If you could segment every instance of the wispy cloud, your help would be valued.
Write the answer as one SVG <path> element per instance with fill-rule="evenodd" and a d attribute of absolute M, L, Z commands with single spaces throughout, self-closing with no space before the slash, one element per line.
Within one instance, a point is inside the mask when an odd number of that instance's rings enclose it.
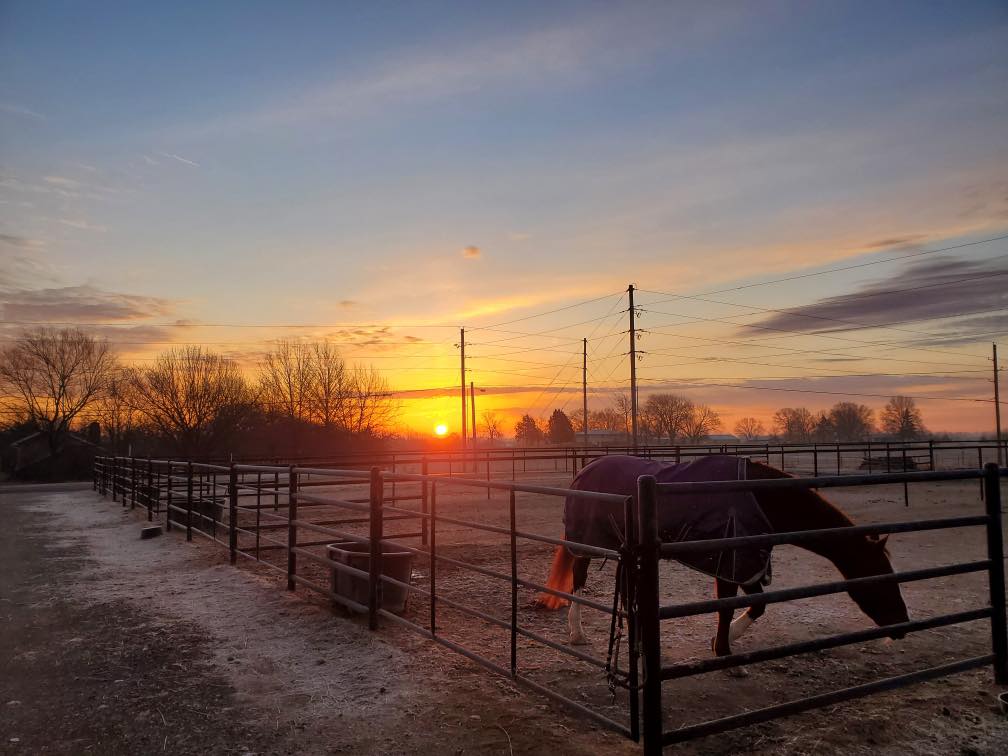
<path fill-rule="evenodd" d="M 174 311 L 175 301 L 163 298 L 128 294 L 108 291 L 91 285 L 79 285 L 36 289 L 15 289 L 0 293 L 0 309 L 3 313 L 3 319 L 10 321 L 56 321 L 65 322 L 130 321 L 170 315 Z"/>
<path fill-rule="evenodd" d="M 929 329 L 933 332 L 938 329 L 936 339 L 913 340 L 918 343 L 966 343 L 972 340 L 970 334 L 1008 329 L 1008 312 L 994 312 L 1001 309 L 1008 310 L 1008 260 L 974 260 L 950 258 L 917 262 L 890 276 L 862 286 L 848 294 L 823 298 L 811 304 L 786 310 L 760 321 L 759 326 L 809 333 L 829 333 L 944 320 Z M 743 328 L 748 334 L 757 329 Z"/>
<path fill-rule="evenodd" d="M 107 231 L 107 227 L 99 224 L 93 224 L 86 220 L 82 219 L 76 219 L 60 218 L 56 221 L 62 225 L 81 230 L 100 232 L 102 233 Z"/>
<path fill-rule="evenodd" d="M 194 167 L 200 167 L 200 164 L 194 161 L 174 153 L 159 152 L 157 154 L 165 158 L 173 160 Z M 157 162 L 150 161 L 153 165 Z"/>
<path fill-rule="evenodd" d="M 41 121 L 47 120 L 43 114 L 29 108 L 19 105 L 11 103 L 0 103 L 0 113 Z"/>
<path fill-rule="evenodd" d="M 737 27 L 754 12 L 742 6 L 718 9 L 678 7 L 627 8 L 582 13 L 575 21 L 425 50 L 390 59 L 353 74 L 314 84 L 290 97 L 286 95 L 243 112 L 224 114 L 203 122 L 171 129 L 172 134 L 196 139 L 230 135 L 238 131 L 258 131 L 306 123 L 342 121 L 369 116 L 389 106 L 432 102 L 496 87 L 521 91 L 535 90 L 552 84 L 586 80 L 599 70 L 620 70 L 663 48 L 685 51 L 700 46 L 729 27 Z M 626 38 L 634 39 L 634 45 L 626 45 Z"/>
<path fill-rule="evenodd" d="M 36 249 L 44 247 L 45 243 L 43 240 L 10 234 L 0 234 L 0 244 L 24 249 Z"/>

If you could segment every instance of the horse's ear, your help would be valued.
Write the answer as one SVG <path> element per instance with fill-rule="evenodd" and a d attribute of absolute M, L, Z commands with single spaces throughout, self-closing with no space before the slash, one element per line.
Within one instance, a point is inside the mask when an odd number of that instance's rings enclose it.
<path fill-rule="evenodd" d="M 880 549 L 885 550 L 887 543 L 889 539 L 889 534 L 887 534 L 878 539 L 878 545 Z"/>

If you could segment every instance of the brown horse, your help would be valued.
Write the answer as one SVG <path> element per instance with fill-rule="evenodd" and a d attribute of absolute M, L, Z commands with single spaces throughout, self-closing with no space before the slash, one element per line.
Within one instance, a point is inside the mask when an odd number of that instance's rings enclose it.
<path fill-rule="evenodd" d="M 841 511 L 816 492 L 809 489 L 757 489 L 753 493 L 771 533 L 853 526 L 853 522 Z M 869 535 L 808 541 L 797 545 L 831 561 L 846 579 L 893 573 L 885 540 Z M 565 539 L 605 548 L 618 548 L 621 536 L 615 524 L 624 521 L 621 507 L 569 497 L 564 505 Z M 595 490 L 629 496 L 636 495 L 635 480 L 641 475 L 659 473 L 678 467 L 627 456 L 608 456 L 591 463 L 576 477 L 571 487 L 577 490 Z M 850 589 L 849 595 L 866 615 L 880 627 L 908 621 L 907 610 L 897 582 Z M 585 586 L 590 557 L 576 555 L 558 545 L 547 583 L 549 588 L 575 594 Z M 765 612 L 765 604 L 750 607 L 734 621 L 732 609 L 719 610 L 717 632 L 711 643 L 717 657 L 731 654 L 730 646 Z M 540 593 L 538 603 L 545 608 L 557 608 L 571 603 L 568 619 L 571 645 L 587 643 L 581 626 L 580 605 L 548 593 Z M 739 466 L 738 477 L 748 479 L 777 479 L 793 477 L 768 465 L 741 458 L 733 458 Z M 717 598 L 736 596 L 739 586 L 748 596 L 762 591 L 763 573 L 740 582 L 715 578 Z M 659 532 L 668 533 L 667 524 L 676 504 L 671 496 L 661 496 L 658 503 Z M 604 518 L 605 525 L 592 528 Z M 587 535 L 591 540 L 577 540 Z"/>

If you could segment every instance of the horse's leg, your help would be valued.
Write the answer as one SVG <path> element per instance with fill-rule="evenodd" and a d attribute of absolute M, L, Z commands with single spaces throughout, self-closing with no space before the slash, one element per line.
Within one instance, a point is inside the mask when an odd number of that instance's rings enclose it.
<path fill-rule="evenodd" d="M 765 610 L 765 605 L 761 605 L 750 606 L 745 612 L 733 621 L 731 623 L 728 640 L 729 644 L 733 643 L 741 637 L 749 628 L 755 620 L 762 616 Z M 742 586 L 743 591 L 747 596 L 764 592 L 762 586 L 758 581 L 751 584 Z"/>
<path fill-rule="evenodd" d="M 732 609 L 718 609 L 718 617 L 717 632 L 712 642 L 712 650 L 716 656 L 725 656 L 730 654 L 730 629 L 734 612 Z M 737 594 L 738 585 L 720 579 L 716 579 L 716 595 L 718 599 L 733 597 Z"/>
<path fill-rule="evenodd" d="M 712 648 L 715 656 L 726 656 L 731 654 L 730 646 L 731 638 L 732 618 L 734 613 L 733 609 L 719 609 L 718 614 L 717 634 L 712 641 Z M 716 584 L 717 599 L 737 596 L 738 585 L 717 579 Z M 743 667 L 733 667 L 726 670 L 729 676 L 736 677 L 748 677 L 748 671 Z"/>
<path fill-rule="evenodd" d="M 568 616 L 569 640 L 570 645 L 587 645 L 588 641 L 584 633 L 581 620 L 581 604 L 571 600 Z M 591 560 L 587 557 L 576 557 L 574 561 L 572 594 L 577 594 L 586 584 L 588 569 Z"/>

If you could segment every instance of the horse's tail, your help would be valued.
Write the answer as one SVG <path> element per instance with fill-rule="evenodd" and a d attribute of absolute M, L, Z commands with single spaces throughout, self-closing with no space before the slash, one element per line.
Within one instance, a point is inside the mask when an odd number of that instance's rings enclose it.
<path fill-rule="evenodd" d="M 565 547 L 559 544 L 555 550 L 553 561 L 546 584 L 551 589 L 571 594 L 573 588 L 575 556 Z M 561 597 L 542 591 L 537 598 L 537 604 L 543 608 L 552 609 L 557 609 L 567 605 L 569 601 Z"/>

